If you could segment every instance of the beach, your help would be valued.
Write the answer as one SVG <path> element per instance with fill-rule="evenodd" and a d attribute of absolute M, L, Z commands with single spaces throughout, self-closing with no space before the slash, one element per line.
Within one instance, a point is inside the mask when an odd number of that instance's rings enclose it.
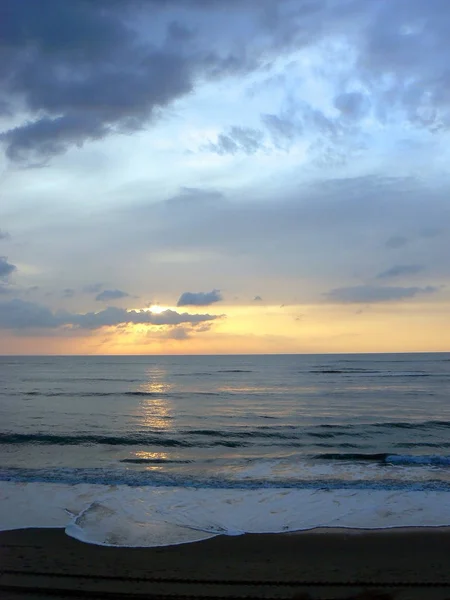
<path fill-rule="evenodd" d="M 449 407 L 450 355 L 418 355 L 255 356 L 167 357 L 98 357 L 4 358 L 0 365 L 5 387 L 0 392 L 2 423 L 0 434 L 0 599 L 9 598 L 267 598 L 354 598 L 364 590 L 377 590 L 397 599 L 450 599 L 450 502 Z"/>
<path fill-rule="evenodd" d="M 18 598 L 77 597 L 95 598 L 120 597 L 228 597 L 291 598 L 307 592 L 313 598 L 351 598 L 365 590 L 377 590 L 386 594 L 393 593 L 397 600 L 420 598 L 441 599 L 450 598 L 450 528 L 400 528 L 374 531 L 334 529 L 282 534 L 250 534 L 239 536 L 221 536 L 195 543 L 153 548 L 115 548 L 82 543 L 69 537 L 60 529 L 27 529 L 2 532 L 0 536 L 0 564 L 1 568 L 0 591 L 2 598 Z"/>

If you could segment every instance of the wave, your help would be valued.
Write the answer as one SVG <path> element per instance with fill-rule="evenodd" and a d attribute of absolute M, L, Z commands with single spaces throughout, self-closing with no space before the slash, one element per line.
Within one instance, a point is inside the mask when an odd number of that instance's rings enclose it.
<path fill-rule="evenodd" d="M 222 370 L 219 370 L 216 372 L 221 373 L 250 373 L 254 372 L 252 370 L 244 369 L 226 369 Z"/>
<path fill-rule="evenodd" d="M 183 377 L 202 376 L 211 376 L 215 374 L 212 372 L 193 372 L 191 373 L 176 373 L 172 375 L 175 377 Z"/>
<path fill-rule="evenodd" d="M 201 372 L 181 373 L 177 373 L 172 376 L 177 377 L 194 377 L 196 376 L 201 377 L 208 376 L 212 376 L 218 373 L 225 374 L 251 373 L 254 371 L 247 369 L 223 369 L 215 371 L 207 372 L 209 371 Z"/>
<path fill-rule="evenodd" d="M 392 422 L 376 423 L 370 425 L 378 428 L 389 428 L 416 429 L 420 429 L 429 427 L 450 428 L 450 421 L 434 420 L 429 421 L 415 422 Z"/>
<path fill-rule="evenodd" d="M 330 368 L 326 368 L 322 369 L 316 369 L 308 371 L 313 374 L 361 374 L 376 374 L 383 373 L 380 371 L 358 368 L 338 369 Z"/>
<path fill-rule="evenodd" d="M 190 396 L 219 396 L 223 394 L 220 392 L 206 392 L 202 391 L 188 392 L 174 392 L 168 393 L 162 392 L 136 391 L 113 391 L 105 392 L 79 391 L 70 392 L 62 391 L 54 391 L 44 392 L 36 390 L 22 393 L 8 393 L 9 396 L 36 396 L 52 398 L 53 397 L 68 397 L 72 398 L 79 397 L 90 397 L 94 398 L 99 397 L 119 397 L 123 396 L 128 397 L 160 397 Z"/>
<path fill-rule="evenodd" d="M 193 461 L 187 460 L 182 460 L 159 458 L 128 458 L 120 460 L 121 463 L 132 464 L 188 464 Z"/>
<path fill-rule="evenodd" d="M 450 466 L 450 455 L 445 456 L 439 455 L 424 455 L 420 456 L 408 455 L 397 455 L 388 455 L 385 460 L 385 462 L 393 464 L 408 465 L 423 465 Z"/>
<path fill-rule="evenodd" d="M 0 491 L 6 500 L 0 507 L 0 529 L 39 527 L 60 527 L 69 535 L 85 542 L 107 546 L 140 547 L 170 546 L 207 539 L 217 535 L 270 534 L 309 530 L 319 527 L 341 527 L 357 529 L 383 529 L 395 527 L 444 526 L 450 523 L 450 506 L 447 492 L 440 489 L 435 493 L 419 492 L 409 493 L 406 503 L 404 490 L 393 492 L 385 490 L 374 491 L 369 489 L 355 491 L 322 489 L 300 490 L 273 489 L 265 490 L 232 489 L 221 491 L 198 488 L 173 488 L 152 495 L 146 488 L 118 486 L 70 486 L 31 482 L 19 486 L 9 483 L 0 483 Z"/>
<path fill-rule="evenodd" d="M 415 448 L 423 447 L 436 448 L 450 448 L 450 442 L 441 442 L 437 443 L 429 442 L 406 442 L 402 443 L 397 443 L 393 445 L 397 448 L 410 448 L 408 449 Z"/>
<path fill-rule="evenodd" d="M 45 392 L 34 390 L 17 395 L 31 396 L 54 397 L 93 397 L 126 396 L 141 396 L 148 397 L 153 396 L 164 397 L 170 395 L 166 393 L 139 391 L 125 391 L 103 392 L 75 392 L 55 391 Z"/>
<path fill-rule="evenodd" d="M 162 430 L 142 430 L 124 435 L 111 433 L 55 434 L 49 432 L 27 433 L 6 431 L 0 433 L 0 444 L 40 444 L 69 446 L 70 445 L 113 445 L 117 446 L 148 445 L 174 447 L 205 447 L 222 446 L 228 447 L 267 446 L 308 445 L 330 447 L 364 448 L 363 439 L 368 437 L 373 438 L 384 434 L 385 429 L 396 428 L 430 433 L 434 429 L 446 429 L 450 427 L 450 421 L 427 421 L 414 423 L 409 422 L 393 422 L 350 425 L 334 425 L 326 424 L 306 426 L 288 425 L 263 425 L 251 428 L 239 427 L 224 429 L 173 429 L 169 432 Z M 401 448 L 430 447 L 450 447 L 450 442 L 410 442 L 396 442 L 394 447 Z M 170 416 L 159 417 L 169 422 L 175 418 Z"/>
<path fill-rule="evenodd" d="M 406 372 L 384 371 L 355 368 L 339 369 L 329 368 L 331 369 L 319 369 L 308 371 L 312 374 L 333 374 L 358 375 L 374 375 L 382 377 L 403 377 L 407 378 L 416 377 L 429 377 L 433 375 L 432 373 L 416 372 Z M 444 376 L 445 374 L 438 373 L 439 376 Z"/>
<path fill-rule="evenodd" d="M 191 476 L 179 473 L 166 473 L 158 471 L 124 469 L 120 470 L 97 468 L 58 468 L 38 469 L 16 468 L 0 468 L 0 481 L 24 483 L 28 482 L 51 483 L 60 483 L 70 485 L 86 484 L 116 486 L 160 488 L 184 488 L 228 490 L 253 490 L 286 489 L 309 490 L 382 490 L 425 491 L 441 491 L 450 492 L 450 482 L 443 481 L 438 479 L 430 479 L 419 481 L 412 481 L 389 478 L 383 479 L 356 479 L 346 480 L 334 478 L 323 478 L 311 479 L 291 478 L 272 480 L 257 478 L 236 479 L 224 477 L 203 477 Z"/>
<path fill-rule="evenodd" d="M 101 435 L 65 435 L 43 434 L 28 434 L 9 433 L 5 434 L 0 434 L 0 444 L 26 444 L 49 445 L 90 445 L 94 444 L 105 445 L 142 446 L 142 445 L 170 447 L 212 447 L 216 446 L 233 447 L 244 447 L 248 445 L 247 443 L 228 440 L 213 440 L 206 443 L 193 442 L 160 436 L 150 436 L 146 434 L 136 434 L 128 437 Z"/>
<path fill-rule="evenodd" d="M 450 455 L 401 455 L 386 453 L 375 453 L 369 454 L 361 453 L 325 453 L 323 454 L 315 455 L 313 459 L 359 462 L 366 461 L 387 464 L 393 464 L 409 466 L 419 465 L 428 466 L 450 466 Z"/>

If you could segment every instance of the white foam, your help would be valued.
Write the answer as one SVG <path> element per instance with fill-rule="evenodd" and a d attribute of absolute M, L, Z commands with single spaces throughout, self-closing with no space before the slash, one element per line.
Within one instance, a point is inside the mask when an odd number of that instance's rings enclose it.
<path fill-rule="evenodd" d="M 2 482 L 0 486 L 0 530 L 28 527 L 64 527 L 69 535 L 90 543 L 117 546 L 162 546 L 197 541 L 221 534 L 234 535 L 245 533 L 273 533 L 305 530 L 319 527 L 380 528 L 450 525 L 450 497 L 448 492 L 362 490 L 332 490 L 258 489 L 259 490 L 129 487 L 125 486 L 73 485 L 38 483 L 20 483 Z"/>

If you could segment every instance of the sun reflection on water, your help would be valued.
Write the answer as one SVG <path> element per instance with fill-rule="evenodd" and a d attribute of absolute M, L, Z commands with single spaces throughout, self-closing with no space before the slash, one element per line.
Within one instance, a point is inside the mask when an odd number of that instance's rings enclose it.
<path fill-rule="evenodd" d="M 137 451 L 133 453 L 133 458 L 137 459 L 143 463 L 140 463 L 140 468 L 143 468 L 148 471 L 156 471 L 164 469 L 165 467 L 164 463 L 169 460 L 169 456 L 166 452 L 160 451 L 153 452 L 141 451 Z"/>
<path fill-rule="evenodd" d="M 156 366 L 148 369 L 146 373 L 149 380 L 139 386 L 138 391 L 149 394 L 149 396 L 143 396 L 140 406 L 141 425 L 146 428 L 162 430 L 168 430 L 172 428 L 173 410 L 173 406 L 171 401 L 168 396 L 172 386 L 167 380 L 167 373 L 165 369 Z"/>
<path fill-rule="evenodd" d="M 169 457 L 168 453 L 163 451 L 152 452 L 142 451 L 136 451 L 134 454 L 136 458 L 138 458 L 144 460 L 167 460 Z"/>

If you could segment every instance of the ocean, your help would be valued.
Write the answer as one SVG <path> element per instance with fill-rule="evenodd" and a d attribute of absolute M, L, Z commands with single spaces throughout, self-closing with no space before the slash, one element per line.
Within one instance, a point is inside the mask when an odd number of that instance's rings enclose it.
<path fill-rule="evenodd" d="M 416 354 L 227 356 L 53 357 L 0 357 L 0 530 L 28 527 L 63 527 L 69 535 L 91 543 L 119 546 L 153 546 L 191 542 L 222 534 L 296 531 L 320 527 L 376 528 L 450 525 L 450 354 Z"/>

